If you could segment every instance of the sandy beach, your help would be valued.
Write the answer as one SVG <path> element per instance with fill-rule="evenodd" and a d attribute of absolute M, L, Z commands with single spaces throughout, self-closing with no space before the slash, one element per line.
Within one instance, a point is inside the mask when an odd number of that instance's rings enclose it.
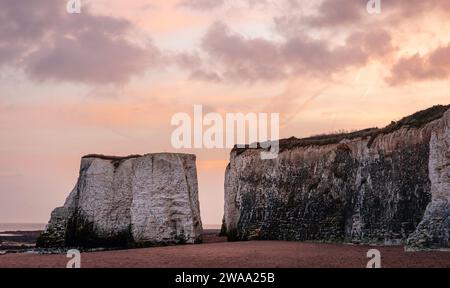
<path fill-rule="evenodd" d="M 335 267 L 344 268 L 364 268 L 368 260 L 366 256 L 367 251 L 375 247 L 335 244 L 326 244 L 280 241 L 262 241 L 228 242 L 222 237 L 216 236 L 216 231 L 205 231 L 204 244 L 194 245 L 172 246 L 137 249 L 81 253 L 81 264 L 83 268 L 227 268 L 331 268 Z M 375 248 L 381 252 L 382 260 L 382 267 L 389 268 L 411 267 L 415 268 L 426 267 L 439 267 L 450 268 L 450 252 L 404 252 L 404 248 L 399 246 L 393 247 L 379 246 Z M 19 268 L 23 267 L 32 268 L 64 268 L 68 260 L 65 255 L 48 255 L 25 253 L 12 253 L 0 256 L 0 268 Z"/>

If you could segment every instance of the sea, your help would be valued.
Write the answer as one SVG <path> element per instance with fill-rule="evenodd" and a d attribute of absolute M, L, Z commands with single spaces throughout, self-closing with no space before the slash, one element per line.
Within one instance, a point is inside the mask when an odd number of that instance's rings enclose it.
<path fill-rule="evenodd" d="M 0 223 L 0 232 L 4 232 L 8 231 L 12 232 L 13 231 L 40 231 L 45 229 L 46 223 Z"/>

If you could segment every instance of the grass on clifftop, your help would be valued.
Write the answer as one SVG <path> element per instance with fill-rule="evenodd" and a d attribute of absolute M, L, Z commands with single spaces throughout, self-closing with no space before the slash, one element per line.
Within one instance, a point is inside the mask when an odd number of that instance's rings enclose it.
<path fill-rule="evenodd" d="M 95 158 L 105 160 L 119 161 L 136 158 L 142 157 L 142 155 L 138 155 L 120 156 L 113 156 L 98 154 L 89 154 L 82 157 L 83 158 Z"/>

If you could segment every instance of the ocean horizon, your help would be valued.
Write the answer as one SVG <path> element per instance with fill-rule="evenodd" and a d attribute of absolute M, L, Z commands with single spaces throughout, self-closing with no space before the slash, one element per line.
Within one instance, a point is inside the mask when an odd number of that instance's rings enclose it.
<path fill-rule="evenodd" d="M 47 223 L 0 223 L 0 232 L 14 231 L 37 231 L 44 230 L 45 227 Z"/>

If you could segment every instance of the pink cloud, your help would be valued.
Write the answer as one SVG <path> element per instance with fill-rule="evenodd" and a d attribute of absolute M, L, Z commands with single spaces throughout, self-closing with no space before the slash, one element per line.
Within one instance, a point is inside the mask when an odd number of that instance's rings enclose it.
<path fill-rule="evenodd" d="M 224 78 L 235 80 L 243 79 L 252 81 L 256 80 L 273 79 L 283 77 L 284 73 L 284 65 L 278 44 L 263 39 L 257 38 L 250 39 L 233 32 L 223 23 L 215 23 L 209 30 L 204 37 L 202 41 L 202 49 L 209 55 L 213 61 L 220 63 L 225 69 L 221 73 Z"/>
<path fill-rule="evenodd" d="M 25 1 L 21 0 L 14 1 L 0 0 L 2 11 L 0 15 L 2 24 L 0 28 L 0 65 L 12 65 L 22 68 L 34 79 L 43 80 L 51 79 L 65 81 L 102 84 L 124 82 L 128 81 L 131 76 L 142 73 L 157 62 L 159 57 L 159 50 L 149 42 L 144 45 L 136 45 L 127 39 L 128 33 L 134 29 L 132 23 L 126 20 L 107 16 L 102 16 L 91 14 L 88 7 L 84 8 L 83 13 L 71 15 L 65 12 L 65 3 L 58 0 Z"/>
<path fill-rule="evenodd" d="M 356 24 L 356 22 L 361 22 L 362 17 L 367 13 L 366 8 L 367 0 L 324 0 L 319 6 L 317 10 L 317 14 L 306 18 L 305 22 L 313 26 L 328 26 L 335 25 L 352 24 Z"/>
<path fill-rule="evenodd" d="M 184 0 L 180 2 L 179 1 L 179 6 L 193 9 L 202 10 L 211 10 L 222 6 L 225 2 L 225 0 Z"/>
<path fill-rule="evenodd" d="M 294 37 L 288 37 L 281 41 L 273 41 L 260 38 L 245 37 L 233 31 L 225 24 L 218 22 L 211 26 L 202 41 L 202 51 L 208 56 L 203 58 L 195 58 L 195 62 L 184 66 L 198 72 L 198 66 L 204 67 L 209 65 L 209 69 L 204 70 L 202 79 L 207 80 L 211 77 L 215 80 L 219 79 L 231 81 L 245 82 L 268 81 L 273 81 L 296 75 L 305 75 L 321 77 L 327 77 L 351 67 L 359 67 L 366 64 L 370 57 L 378 58 L 393 51 L 390 34 L 384 30 L 377 30 L 352 34 L 344 44 L 333 45 L 330 41 L 312 38 L 305 34 L 298 34 Z M 182 62 L 187 64 L 187 58 Z"/>
<path fill-rule="evenodd" d="M 445 46 L 440 47 L 433 51 L 425 55 L 416 54 L 412 56 L 400 58 L 397 63 L 395 63 L 391 70 L 391 75 L 387 80 L 392 85 L 399 85 L 414 81 L 437 80 L 442 79 L 446 79 L 450 77 L 450 43 Z"/>

